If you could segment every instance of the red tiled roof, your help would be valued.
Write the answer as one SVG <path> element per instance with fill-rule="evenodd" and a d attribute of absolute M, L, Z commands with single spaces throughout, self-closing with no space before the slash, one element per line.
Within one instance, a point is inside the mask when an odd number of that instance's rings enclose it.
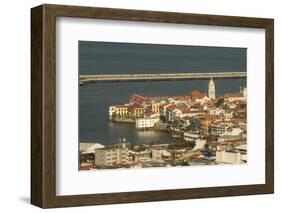
<path fill-rule="evenodd" d="M 146 115 L 150 116 L 151 115 L 157 114 L 157 113 L 150 111 L 146 111 L 145 114 Z"/>
<path fill-rule="evenodd" d="M 205 114 L 207 115 L 199 115 L 195 117 L 201 120 L 216 120 L 217 118 L 217 116 L 215 115 L 211 115 Z"/>
<path fill-rule="evenodd" d="M 173 110 L 177 108 L 177 105 L 173 104 L 169 106 L 165 109 L 168 110 Z"/>
<path fill-rule="evenodd" d="M 170 103 L 165 103 L 163 104 L 162 104 L 158 107 L 164 107 L 170 105 Z"/>
<path fill-rule="evenodd" d="M 130 96 L 129 95 L 129 99 L 140 104 L 142 104 L 148 101 L 149 99 L 146 97 L 135 94 L 134 94 Z"/>
<path fill-rule="evenodd" d="M 169 97 L 177 100 L 181 100 L 185 101 L 190 99 L 190 96 L 187 96 L 183 95 L 181 96 L 169 96 Z"/>
<path fill-rule="evenodd" d="M 113 105 L 114 107 L 121 108 L 128 107 L 125 105 Z"/>
<path fill-rule="evenodd" d="M 139 104 L 135 103 L 133 104 L 129 106 L 128 105 L 128 110 L 133 110 L 137 108 L 143 108 L 144 110 L 144 107 Z"/>
<path fill-rule="evenodd" d="M 196 90 L 191 92 L 191 97 L 194 98 L 200 98 L 200 99 L 206 96 L 206 93 L 202 93 Z"/>
<path fill-rule="evenodd" d="M 181 111 L 183 112 L 181 113 L 186 113 L 190 110 L 189 109 L 186 105 L 182 104 L 180 105 L 178 105 L 177 108 L 178 109 Z"/>

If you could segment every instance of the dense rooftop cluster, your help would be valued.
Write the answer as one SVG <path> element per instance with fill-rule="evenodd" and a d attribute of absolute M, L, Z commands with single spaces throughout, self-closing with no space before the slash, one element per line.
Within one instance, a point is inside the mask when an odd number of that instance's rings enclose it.
<path fill-rule="evenodd" d="M 247 162 L 247 127 L 246 123 L 247 111 L 247 91 L 245 87 L 236 93 L 226 94 L 222 96 L 215 96 L 215 82 L 211 79 L 209 83 L 209 87 L 208 94 L 198 91 L 193 91 L 189 94 L 173 96 L 145 96 L 138 94 L 131 94 L 127 103 L 110 106 L 108 112 L 110 122 L 126 122 L 135 123 L 136 131 L 165 131 L 169 133 L 171 137 L 179 140 L 170 144 L 162 144 L 161 141 L 153 141 L 149 144 L 133 145 L 128 142 L 124 139 L 116 145 L 108 147 L 97 148 L 93 154 L 95 157 L 91 160 L 81 157 L 90 154 L 86 149 L 81 151 L 80 165 L 82 169 L 89 168 L 118 168 L 123 167 L 127 168 L 165 166 L 218 164 L 223 163 L 240 163 Z"/>

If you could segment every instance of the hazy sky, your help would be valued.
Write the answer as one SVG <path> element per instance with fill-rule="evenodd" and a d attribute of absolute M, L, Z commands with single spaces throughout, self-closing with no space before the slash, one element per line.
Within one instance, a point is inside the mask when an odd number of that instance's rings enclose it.
<path fill-rule="evenodd" d="M 192 72 L 233 72 L 246 71 L 246 64 L 247 48 L 215 47 L 192 46 L 178 45 L 141 44 L 131 43 L 103 42 L 83 41 L 79 41 L 79 74 L 108 74 L 143 73 L 169 73 Z"/>

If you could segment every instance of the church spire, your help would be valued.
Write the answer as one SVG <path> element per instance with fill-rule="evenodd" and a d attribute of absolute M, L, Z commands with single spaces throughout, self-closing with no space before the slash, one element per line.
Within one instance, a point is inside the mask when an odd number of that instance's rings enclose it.
<path fill-rule="evenodd" d="M 215 97 L 215 84 L 212 78 L 212 76 L 209 83 L 208 93 L 208 97 L 211 99 L 215 99 L 216 95 Z"/>

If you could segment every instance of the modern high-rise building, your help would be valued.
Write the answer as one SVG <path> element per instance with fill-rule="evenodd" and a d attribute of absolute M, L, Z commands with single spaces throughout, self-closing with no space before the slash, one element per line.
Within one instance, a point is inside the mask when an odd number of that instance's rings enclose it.
<path fill-rule="evenodd" d="M 215 84 L 212 78 L 211 79 L 209 83 L 208 90 L 208 97 L 211 99 L 215 99 L 216 95 L 215 94 Z"/>

